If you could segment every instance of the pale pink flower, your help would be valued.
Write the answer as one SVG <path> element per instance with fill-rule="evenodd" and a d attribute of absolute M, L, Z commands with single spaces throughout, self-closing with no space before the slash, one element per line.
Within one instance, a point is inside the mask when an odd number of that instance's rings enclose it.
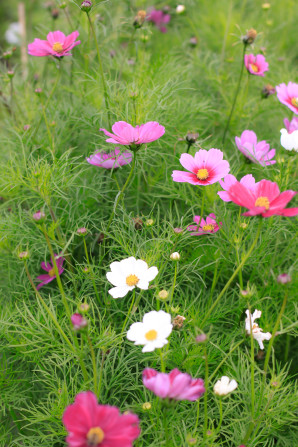
<path fill-rule="evenodd" d="M 143 383 L 145 387 L 161 398 L 165 398 L 177 400 L 182 400 L 195 401 L 205 393 L 204 382 L 202 379 L 193 379 L 189 374 L 181 372 L 176 368 L 168 374 L 164 373 L 160 373 L 153 369 L 149 368 L 145 368 L 143 371 Z"/>
<path fill-rule="evenodd" d="M 40 288 L 54 280 L 56 276 L 53 264 L 53 260 L 51 258 L 52 264 L 50 263 L 41 262 L 41 268 L 47 272 L 49 273 L 47 274 L 42 274 L 35 279 L 41 281 L 41 283 L 37 285 L 36 289 L 39 290 Z M 56 253 L 55 255 L 54 253 L 57 266 L 59 276 L 64 272 L 63 263 L 64 262 L 64 258 L 60 256 L 60 258 Z"/>
<path fill-rule="evenodd" d="M 88 323 L 88 322 L 82 315 L 78 313 L 74 313 L 71 317 L 71 322 L 75 331 L 78 331 L 86 327 Z"/>
<path fill-rule="evenodd" d="M 229 189 L 232 185 L 233 184 L 237 182 L 236 176 L 229 174 L 222 180 L 218 180 L 221 186 L 225 191 L 220 191 L 217 193 L 223 201 L 228 202 L 232 201 L 229 195 Z M 253 190 L 258 183 L 256 183 L 254 177 L 250 174 L 243 176 L 240 182 L 242 184 L 249 189 Z"/>
<path fill-rule="evenodd" d="M 281 85 L 276 86 L 277 97 L 281 103 L 285 105 L 296 114 L 298 114 L 298 85 L 297 83 L 289 82 L 287 86 L 285 83 L 279 84 Z"/>
<path fill-rule="evenodd" d="M 240 138 L 236 136 L 235 141 L 238 149 L 249 159 L 253 162 L 262 166 L 274 164 L 277 162 L 271 159 L 275 156 L 275 149 L 270 149 L 270 145 L 264 140 L 258 142 L 255 132 L 248 130 L 246 130 L 242 133 Z"/>
<path fill-rule="evenodd" d="M 165 13 L 161 10 L 154 9 L 149 12 L 149 13 L 147 20 L 155 24 L 155 25 L 162 33 L 166 33 L 167 29 L 164 25 L 170 22 L 171 17 L 170 15 Z"/>
<path fill-rule="evenodd" d="M 266 61 L 264 56 L 260 54 L 259 54 L 255 56 L 252 54 L 247 55 L 247 53 L 244 57 L 244 61 L 246 68 L 251 74 L 264 77 L 264 72 L 268 71 L 269 65 Z"/>
<path fill-rule="evenodd" d="M 87 162 L 93 165 L 107 169 L 114 169 L 131 163 L 132 159 L 132 155 L 129 151 L 122 152 L 116 147 L 115 150 L 111 152 L 106 152 L 102 151 L 90 156 L 89 158 L 86 158 Z"/>
<path fill-rule="evenodd" d="M 194 157 L 189 154 L 185 153 L 181 155 L 180 160 L 181 165 L 190 172 L 180 171 L 173 171 L 172 176 L 174 181 L 179 182 L 187 182 L 194 185 L 209 185 L 215 183 L 228 174 L 230 169 L 229 163 L 223 159 L 223 153 L 221 150 L 213 148 L 207 151 L 202 149 L 195 153 Z"/>
<path fill-rule="evenodd" d="M 217 223 L 215 214 L 211 213 L 206 218 L 206 220 L 200 217 L 201 216 L 194 216 L 193 220 L 198 225 L 191 225 L 186 228 L 190 231 L 192 231 L 191 235 L 196 236 L 204 235 L 209 234 L 215 233 L 220 229 L 219 225 L 223 225 L 221 221 L 218 225 Z"/>
<path fill-rule="evenodd" d="M 34 38 L 34 42 L 28 45 L 28 53 L 33 56 L 39 56 L 37 57 L 48 56 L 54 56 L 58 58 L 66 56 L 71 55 L 70 50 L 82 42 L 76 40 L 79 35 L 79 31 L 73 31 L 70 35 L 66 36 L 63 32 L 59 31 L 52 31 L 47 36 L 47 40 L 35 39 Z"/>
<path fill-rule="evenodd" d="M 138 148 L 142 144 L 149 143 L 154 141 L 160 138 L 165 132 L 165 128 L 157 122 L 151 121 L 146 123 L 139 126 L 138 125 L 134 127 L 130 124 L 124 121 L 118 121 L 112 127 L 112 131 L 115 133 L 111 133 L 101 127 L 100 131 L 104 131 L 105 135 L 110 137 L 106 141 L 110 143 L 130 146 L 134 149 Z"/>
<path fill-rule="evenodd" d="M 290 121 L 286 118 L 285 117 L 284 122 L 287 132 L 290 134 L 298 130 L 298 117 L 293 117 L 291 121 Z"/>

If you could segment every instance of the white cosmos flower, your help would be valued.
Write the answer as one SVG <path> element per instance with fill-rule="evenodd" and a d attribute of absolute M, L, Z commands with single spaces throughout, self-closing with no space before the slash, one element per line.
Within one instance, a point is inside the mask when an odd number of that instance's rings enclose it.
<path fill-rule="evenodd" d="M 10 24 L 9 27 L 5 33 L 5 38 L 8 43 L 12 45 L 20 45 L 21 43 L 21 27 L 19 23 L 20 22 L 14 22 Z"/>
<path fill-rule="evenodd" d="M 280 132 L 281 132 L 281 136 L 280 140 L 281 144 L 285 149 L 290 151 L 293 150 L 297 152 L 298 152 L 298 130 L 295 130 L 289 133 L 287 129 L 283 128 Z"/>
<path fill-rule="evenodd" d="M 262 312 L 258 310 L 255 310 L 253 314 L 251 315 L 249 310 L 246 310 L 246 313 L 247 317 L 245 320 L 245 327 L 247 334 L 250 334 L 252 329 L 253 338 L 257 341 L 261 350 L 263 350 L 264 349 L 263 340 L 268 340 L 272 337 L 271 333 L 267 332 L 268 333 L 263 333 L 263 331 L 258 325 L 255 321 L 255 320 L 260 318 Z"/>
<path fill-rule="evenodd" d="M 171 315 L 161 310 L 159 311 L 152 311 L 145 314 L 143 318 L 143 322 L 133 323 L 127 333 L 127 339 L 134 342 L 135 345 L 144 345 L 142 352 L 152 352 L 157 348 L 161 348 L 168 343 L 167 337 L 171 334 L 173 327 L 171 323 Z"/>
<path fill-rule="evenodd" d="M 109 292 L 113 298 L 118 298 L 123 297 L 130 291 L 137 287 L 144 290 L 147 290 L 149 286 L 149 282 L 153 280 L 158 273 L 157 267 L 151 267 L 149 268 L 146 262 L 142 260 L 136 260 L 133 256 L 120 261 L 113 262 L 110 266 L 111 271 L 106 274 L 108 281 L 116 287 L 109 290 Z"/>
<path fill-rule="evenodd" d="M 233 379 L 231 380 L 226 376 L 222 376 L 221 379 L 216 382 L 214 386 L 214 393 L 220 396 L 223 396 L 228 394 L 235 390 L 238 386 L 237 382 Z"/>

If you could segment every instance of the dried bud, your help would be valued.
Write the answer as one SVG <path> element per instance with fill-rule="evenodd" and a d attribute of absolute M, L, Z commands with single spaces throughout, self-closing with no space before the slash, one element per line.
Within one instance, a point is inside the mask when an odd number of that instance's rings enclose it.
<path fill-rule="evenodd" d="M 99 244 L 100 244 L 104 241 L 105 235 L 104 237 L 104 233 L 100 233 L 99 235 L 98 233 L 97 242 Z"/>
<path fill-rule="evenodd" d="M 196 340 L 197 343 L 204 343 L 207 339 L 207 335 L 204 333 L 200 333 L 202 334 L 197 335 L 195 340 Z"/>
<path fill-rule="evenodd" d="M 197 46 L 198 42 L 198 40 L 196 36 L 192 36 L 189 41 L 189 44 L 194 47 Z"/>
<path fill-rule="evenodd" d="M 266 98 L 271 95 L 275 94 L 276 90 L 275 91 L 275 87 L 270 84 L 268 84 L 264 86 L 262 90 L 261 95 L 264 98 Z"/>
<path fill-rule="evenodd" d="M 77 235 L 81 236 L 85 236 L 88 232 L 87 228 L 83 227 L 79 228 L 77 230 Z"/>
<path fill-rule="evenodd" d="M 197 140 L 199 136 L 199 133 L 188 132 L 186 136 L 186 141 L 190 144 L 188 145 L 193 145 Z"/>
<path fill-rule="evenodd" d="M 170 259 L 173 261 L 179 261 L 180 259 L 180 254 L 177 252 L 175 252 L 170 255 Z"/>
<path fill-rule="evenodd" d="M 163 289 L 158 293 L 158 298 L 162 300 L 166 300 L 169 296 L 169 294 L 167 290 Z"/>
<path fill-rule="evenodd" d="M 184 13 L 186 8 L 185 7 L 184 5 L 178 5 L 176 8 L 176 13 L 178 14 L 182 14 Z"/>
<path fill-rule="evenodd" d="M 51 13 L 52 17 L 54 20 L 58 18 L 59 17 L 59 13 L 60 13 L 59 9 L 55 8 L 51 10 Z"/>
<path fill-rule="evenodd" d="M 179 234 L 183 233 L 183 228 L 181 228 L 177 227 L 173 229 L 174 233 Z"/>
<path fill-rule="evenodd" d="M 23 128 L 24 130 L 25 131 L 26 131 L 30 129 L 32 127 L 28 124 L 26 124 L 26 126 L 25 124 Z"/>
<path fill-rule="evenodd" d="M 183 326 L 184 322 L 186 318 L 184 316 L 178 315 L 174 318 L 174 319 L 172 323 L 173 324 L 173 328 L 176 329 L 181 329 Z"/>
<path fill-rule="evenodd" d="M 87 313 L 89 311 L 90 307 L 88 303 L 84 302 L 85 303 L 81 303 L 78 307 L 79 311 L 83 313 Z"/>
<path fill-rule="evenodd" d="M 19 252 L 18 254 L 18 258 L 21 260 L 25 260 L 29 259 L 29 252 L 27 251 L 22 251 L 24 252 Z"/>
<path fill-rule="evenodd" d="M 284 274 L 280 274 L 277 278 L 277 282 L 280 284 L 286 284 L 290 282 L 291 282 L 292 279 L 291 276 L 286 273 L 282 273 Z"/>
<path fill-rule="evenodd" d="M 245 45 L 251 45 L 255 40 L 257 36 L 257 31 L 254 29 L 252 28 L 248 30 L 245 36 L 243 36 L 242 40 Z"/>
<path fill-rule="evenodd" d="M 71 322 L 75 331 L 78 331 L 86 327 L 88 323 L 88 322 L 81 314 L 77 313 L 76 313 L 71 316 Z"/>
<path fill-rule="evenodd" d="M 92 2 L 89 0 L 84 0 L 81 4 L 81 10 L 87 13 L 91 10 L 92 6 Z"/>
<path fill-rule="evenodd" d="M 133 25 L 136 29 L 139 28 L 141 28 L 144 23 L 146 18 L 146 14 L 147 14 L 145 10 L 139 10 L 136 15 L 134 20 Z"/>
<path fill-rule="evenodd" d="M 243 222 L 244 223 L 240 223 L 240 225 L 239 225 L 242 230 L 245 230 L 248 226 L 248 224 Z"/>
<path fill-rule="evenodd" d="M 257 354 L 256 355 L 256 360 L 263 360 L 265 356 L 265 351 L 260 349 L 259 349 Z"/>
<path fill-rule="evenodd" d="M 141 230 L 143 226 L 143 220 L 142 222 L 141 218 L 137 217 L 138 218 L 133 218 L 134 225 L 136 230 Z"/>
<path fill-rule="evenodd" d="M 40 210 L 35 213 L 34 213 L 32 217 L 35 222 L 42 223 L 44 221 L 45 217 L 45 213 L 41 210 Z"/>
<path fill-rule="evenodd" d="M 116 55 L 116 51 L 114 50 L 110 50 L 109 54 L 111 58 L 114 58 Z"/>
<path fill-rule="evenodd" d="M 142 406 L 143 410 L 147 411 L 151 409 L 152 407 L 150 402 L 145 402 Z"/>

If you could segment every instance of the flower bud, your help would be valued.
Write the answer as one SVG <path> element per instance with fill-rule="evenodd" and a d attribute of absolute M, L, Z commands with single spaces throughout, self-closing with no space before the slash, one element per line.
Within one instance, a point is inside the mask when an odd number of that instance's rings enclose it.
<path fill-rule="evenodd" d="M 59 8 L 61 9 L 65 9 L 67 6 L 66 2 L 62 2 L 59 4 Z"/>
<path fill-rule="evenodd" d="M 87 13 L 91 10 L 92 6 L 92 2 L 89 0 L 84 0 L 81 4 L 81 10 Z"/>
<path fill-rule="evenodd" d="M 265 10 L 269 10 L 271 8 L 271 4 L 269 3 L 263 3 L 262 5 L 262 9 Z"/>
<path fill-rule="evenodd" d="M 239 223 L 241 224 L 239 225 L 242 230 L 245 230 L 248 226 L 248 224 L 244 222 L 241 222 L 243 223 Z"/>
<path fill-rule="evenodd" d="M 86 327 L 88 323 L 88 322 L 81 314 L 77 313 L 76 313 L 71 316 L 71 322 L 75 331 L 78 331 Z"/>
<path fill-rule="evenodd" d="M 248 30 L 245 36 L 243 36 L 242 40 L 245 45 L 251 45 L 255 40 L 257 36 L 257 31 L 254 29 L 252 28 Z"/>
<path fill-rule="evenodd" d="M 183 14 L 185 11 L 185 6 L 183 5 L 178 5 L 176 8 L 176 13 L 179 14 Z"/>
<path fill-rule="evenodd" d="M 13 78 L 15 73 L 14 72 L 13 70 L 9 70 L 8 72 L 7 70 L 7 74 L 10 79 L 12 79 Z"/>
<path fill-rule="evenodd" d="M 189 446 L 192 446 L 197 444 L 197 439 L 195 438 L 191 435 L 187 435 L 186 441 Z"/>
<path fill-rule="evenodd" d="M 198 42 L 198 40 L 196 36 L 192 36 L 189 40 L 189 44 L 194 47 L 197 46 Z"/>
<path fill-rule="evenodd" d="M 24 252 L 19 252 L 18 254 L 18 258 L 21 260 L 25 260 L 29 259 L 29 252 L 27 251 L 22 251 Z"/>
<path fill-rule="evenodd" d="M 35 88 L 35 92 L 37 95 L 41 95 L 42 93 L 42 89 L 41 88 L 37 88 L 36 90 Z"/>
<path fill-rule="evenodd" d="M 173 329 L 181 329 L 183 326 L 184 322 L 186 318 L 184 316 L 178 315 L 173 319 L 172 325 L 173 323 Z"/>
<path fill-rule="evenodd" d="M 87 273 L 86 274 L 90 272 L 90 268 L 88 267 L 83 267 L 82 269 L 83 273 Z"/>
<path fill-rule="evenodd" d="M 34 213 L 32 217 L 35 222 L 42 223 L 44 221 L 45 217 L 46 217 L 44 212 L 41 210 L 40 210 L 35 213 Z"/>
<path fill-rule="evenodd" d="M 143 410 L 147 411 L 151 409 L 152 407 L 150 402 L 144 402 L 142 406 Z"/>
<path fill-rule="evenodd" d="M 174 233 L 179 234 L 183 233 L 183 228 L 177 227 L 173 229 Z"/>
<path fill-rule="evenodd" d="M 276 90 L 274 89 L 276 88 L 271 85 L 272 84 L 268 84 L 264 86 L 261 93 L 262 98 L 266 98 L 271 95 L 275 94 Z"/>
<path fill-rule="evenodd" d="M 188 145 L 193 145 L 197 140 L 199 136 L 199 133 L 188 132 L 186 136 L 186 141 L 190 144 Z"/>
<path fill-rule="evenodd" d="M 77 235 L 81 236 L 85 236 L 88 232 L 87 228 L 83 227 L 79 228 L 77 230 Z"/>
<path fill-rule="evenodd" d="M 277 278 L 277 282 L 280 284 L 286 284 L 290 282 L 291 282 L 292 279 L 291 276 L 286 273 L 282 273 L 284 274 L 280 274 Z"/>
<path fill-rule="evenodd" d="M 207 335 L 204 333 L 200 333 L 202 334 L 197 335 L 195 341 L 198 343 L 204 343 L 207 339 Z"/>
<path fill-rule="evenodd" d="M 173 261 L 179 261 L 180 259 L 180 254 L 177 252 L 175 252 L 170 255 L 170 259 Z"/>
<path fill-rule="evenodd" d="M 26 124 L 26 126 L 25 124 L 23 128 L 24 130 L 25 131 L 26 131 L 30 129 L 32 127 L 28 124 Z"/>
<path fill-rule="evenodd" d="M 59 13 L 60 13 L 59 9 L 55 8 L 51 10 L 51 14 L 53 19 L 55 20 L 59 17 Z"/>
<path fill-rule="evenodd" d="M 152 219 L 147 219 L 145 223 L 147 227 L 148 226 L 152 226 L 154 224 L 154 220 Z"/>
<path fill-rule="evenodd" d="M 12 57 L 13 53 L 12 51 L 6 51 L 8 52 L 4 52 L 2 56 L 3 56 L 4 59 L 8 59 Z"/>
<path fill-rule="evenodd" d="M 85 303 L 81 303 L 78 307 L 79 311 L 83 313 L 87 313 L 89 311 L 90 307 L 88 303 L 84 302 Z"/>
<path fill-rule="evenodd" d="M 169 294 L 167 290 L 163 289 L 158 293 L 158 298 L 162 300 L 167 300 L 167 299 L 169 296 Z"/>
<path fill-rule="evenodd" d="M 175 306 L 177 307 L 171 306 L 171 309 L 170 309 L 172 313 L 178 313 L 180 310 L 180 306 Z"/>
<path fill-rule="evenodd" d="M 136 29 L 141 28 L 144 23 L 146 18 L 146 14 L 147 14 L 145 10 L 139 10 L 136 15 L 134 20 L 133 25 Z"/>

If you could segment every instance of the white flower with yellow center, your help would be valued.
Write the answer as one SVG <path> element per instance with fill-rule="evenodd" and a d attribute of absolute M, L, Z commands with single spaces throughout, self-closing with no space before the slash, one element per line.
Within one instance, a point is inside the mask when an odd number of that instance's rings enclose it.
<path fill-rule="evenodd" d="M 268 332 L 267 333 L 263 333 L 263 331 L 258 325 L 255 321 L 257 319 L 261 317 L 261 311 L 257 310 L 256 309 L 252 315 L 251 315 L 249 310 L 246 310 L 246 313 L 247 317 L 245 320 L 245 328 L 248 335 L 250 335 L 252 330 L 253 337 L 258 343 L 261 350 L 263 350 L 264 349 L 263 340 L 269 340 L 272 336 L 272 334 Z"/>
<path fill-rule="evenodd" d="M 127 339 L 134 342 L 135 345 L 144 345 L 142 352 L 152 352 L 157 348 L 161 348 L 168 343 L 167 337 L 171 334 L 173 326 L 171 323 L 171 315 L 161 310 L 159 311 L 152 311 L 145 314 L 143 318 L 143 322 L 133 323 L 127 333 Z"/>
<path fill-rule="evenodd" d="M 137 287 L 144 290 L 147 290 L 149 286 L 149 282 L 153 280 L 157 276 L 158 272 L 157 267 L 151 267 L 149 268 L 146 262 L 142 260 L 136 260 L 133 256 L 121 261 L 113 262 L 110 266 L 111 271 L 106 274 L 108 281 L 116 287 L 109 290 L 110 295 L 114 298 L 120 298 L 125 296 L 130 291 Z"/>
<path fill-rule="evenodd" d="M 231 380 L 226 376 L 222 376 L 221 379 L 216 382 L 214 386 L 214 393 L 220 396 L 224 396 L 234 391 L 238 386 L 237 382 L 233 379 Z"/>

